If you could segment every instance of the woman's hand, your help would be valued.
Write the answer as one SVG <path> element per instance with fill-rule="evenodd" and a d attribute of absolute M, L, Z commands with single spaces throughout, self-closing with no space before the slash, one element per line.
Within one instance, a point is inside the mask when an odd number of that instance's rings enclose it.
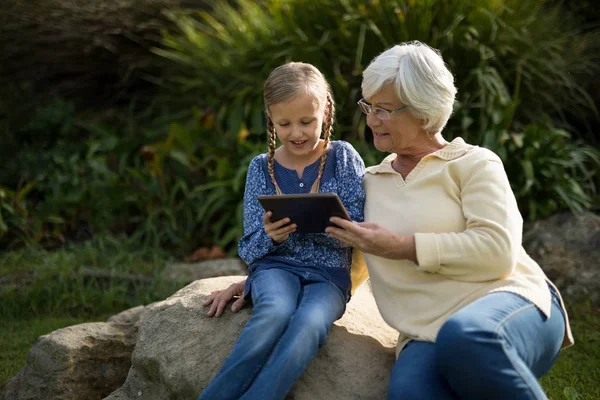
<path fill-rule="evenodd" d="M 243 308 L 246 302 L 244 295 L 246 281 L 244 280 L 230 285 L 227 289 L 223 290 L 213 291 L 203 303 L 203 306 L 210 306 L 207 316 L 211 317 L 213 316 L 218 317 L 222 314 L 225 307 L 228 302 L 238 295 L 239 298 L 231 305 L 231 311 L 236 312 Z"/>
<path fill-rule="evenodd" d="M 333 216 L 330 221 L 339 227 L 327 227 L 325 231 L 335 238 L 351 245 L 366 253 L 389 259 L 406 259 L 417 263 L 416 249 L 415 245 L 414 236 L 400 236 L 385 228 L 377 224 L 364 222 L 360 223 L 353 222 Z"/>
<path fill-rule="evenodd" d="M 267 234 L 275 243 L 280 244 L 289 238 L 289 235 L 297 230 L 295 224 L 286 225 L 290 223 L 290 218 L 284 218 L 280 220 L 275 222 L 271 222 L 270 217 L 272 216 L 272 212 L 269 211 L 264 214 L 263 219 L 264 229 Z"/>

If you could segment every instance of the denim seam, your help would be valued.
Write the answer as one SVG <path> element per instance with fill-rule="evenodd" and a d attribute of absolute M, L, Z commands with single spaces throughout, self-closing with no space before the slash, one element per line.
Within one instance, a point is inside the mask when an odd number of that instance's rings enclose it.
<path fill-rule="evenodd" d="M 566 310 L 564 308 L 559 295 L 555 289 L 549 285 L 548 284 L 548 288 L 550 292 L 551 296 L 551 307 L 549 308 L 552 308 L 552 303 L 555 303 L 559 309 L 565 322 L 565 327 L 567 324 Z"/>
<path fill-rule="evenodd" d="M 510 354 L 506 347 L 507 342 L 499 333 L 499 331 L 504 329 L 504 327 L 513 317 L 522 312 L 530 310 L 536 306 L 530 303 L 525 307 L 516 310 L 501 320 L 497 326 L 494 331 L 494 335 L 499 339 L 502 346 L 503 351 L 516 372 L 517 372 L 523 381 L 523 382 L 527 383 L 527 387 L 531 394 L 533 399 L 536 399 L 536 395 L 529 384 L 527 379 L 524 377 L 520 368 L 513 360 Z"/>
<path fill-rule="evenodd" d="M 269 356 L 266 361 L 261 365 L 259 364 L 253 371 L 253 373 L 246 384 L 242 386 L 241 396 L 239 397 L 243 397 L 244 395 L 249 389 L 260 372 L 265 366 L 269 360 Z M 266 270 L 261 270 L 256 273 L 253 278 L 252 281 L 255 279 L 257 274 Z M 277 344 L 280 341 L 278 340 L 273 347 L 274 349 Z"/>

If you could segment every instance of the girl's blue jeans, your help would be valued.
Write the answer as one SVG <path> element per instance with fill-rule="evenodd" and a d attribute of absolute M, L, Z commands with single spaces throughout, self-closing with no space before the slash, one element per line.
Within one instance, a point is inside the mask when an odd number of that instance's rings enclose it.
<path fill-rule="evenodd" d="M 552 295 L 551 315 L 548 319 L 529 301 L 518 295 L 507 292 L 498 292 L 489 294 L 458 311 L 442 326 L 435 343 L 412 341 L 402 350 L 393 368 L 389 384 L 388 399 L 434 399 L 438 400 L 453 399 L 511 399 L 547 399 L 537 379 L 548 372 L 556 360 L 563 341 L 565 326 L 564 313 L 557 295 L 553 288 L 549 287 Z"/>
<path fill-rule="evenodd" d="M 283 399 L 314 357 L 319 349 L 325 342 L 330 328 L 335 320 L 339 319 L 345 311 L 346 299 L 341 290 L 321 275 L 309 272 L 296 273 L 274 268 L 257 272 L 252 278 L 251 293 L 254 306 L 253 313 L 233 348 L 217 375 L 200 395 L 199 400 L 219 400 L 232 399 L 254 400 Z"/>

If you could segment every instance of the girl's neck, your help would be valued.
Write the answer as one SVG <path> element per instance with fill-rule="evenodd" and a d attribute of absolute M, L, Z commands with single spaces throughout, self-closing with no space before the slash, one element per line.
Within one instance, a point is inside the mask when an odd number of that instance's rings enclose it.
<path fill-rule="evenodd" d="M 275 156 L 274 157 L 277 162 L 283 166 L 289 169 L 302 170 L 313 163 L 321 157 L 323 153 L 323 139 L 320 139 L 316 147 L 305 155 L 300 156 L 295 154 L 290 153 L 284 146 L 280 146 L 275 152 Z"/>

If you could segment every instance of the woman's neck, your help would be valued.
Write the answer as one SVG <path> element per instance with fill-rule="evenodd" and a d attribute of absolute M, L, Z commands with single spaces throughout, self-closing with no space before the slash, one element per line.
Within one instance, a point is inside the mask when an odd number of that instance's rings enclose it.
<path fill-rule="evenodd" d="M 418 164 L 424 157 L 437 151 L 445 147 L 448 143 L 439 133 L 431 136 L 431 139 L 427 138 L 418 142 L 411 146 L 396 152 L 397 157 L 392 163 L 392 168 L 399 173 L 400 173 L 404 179 Z"/>

